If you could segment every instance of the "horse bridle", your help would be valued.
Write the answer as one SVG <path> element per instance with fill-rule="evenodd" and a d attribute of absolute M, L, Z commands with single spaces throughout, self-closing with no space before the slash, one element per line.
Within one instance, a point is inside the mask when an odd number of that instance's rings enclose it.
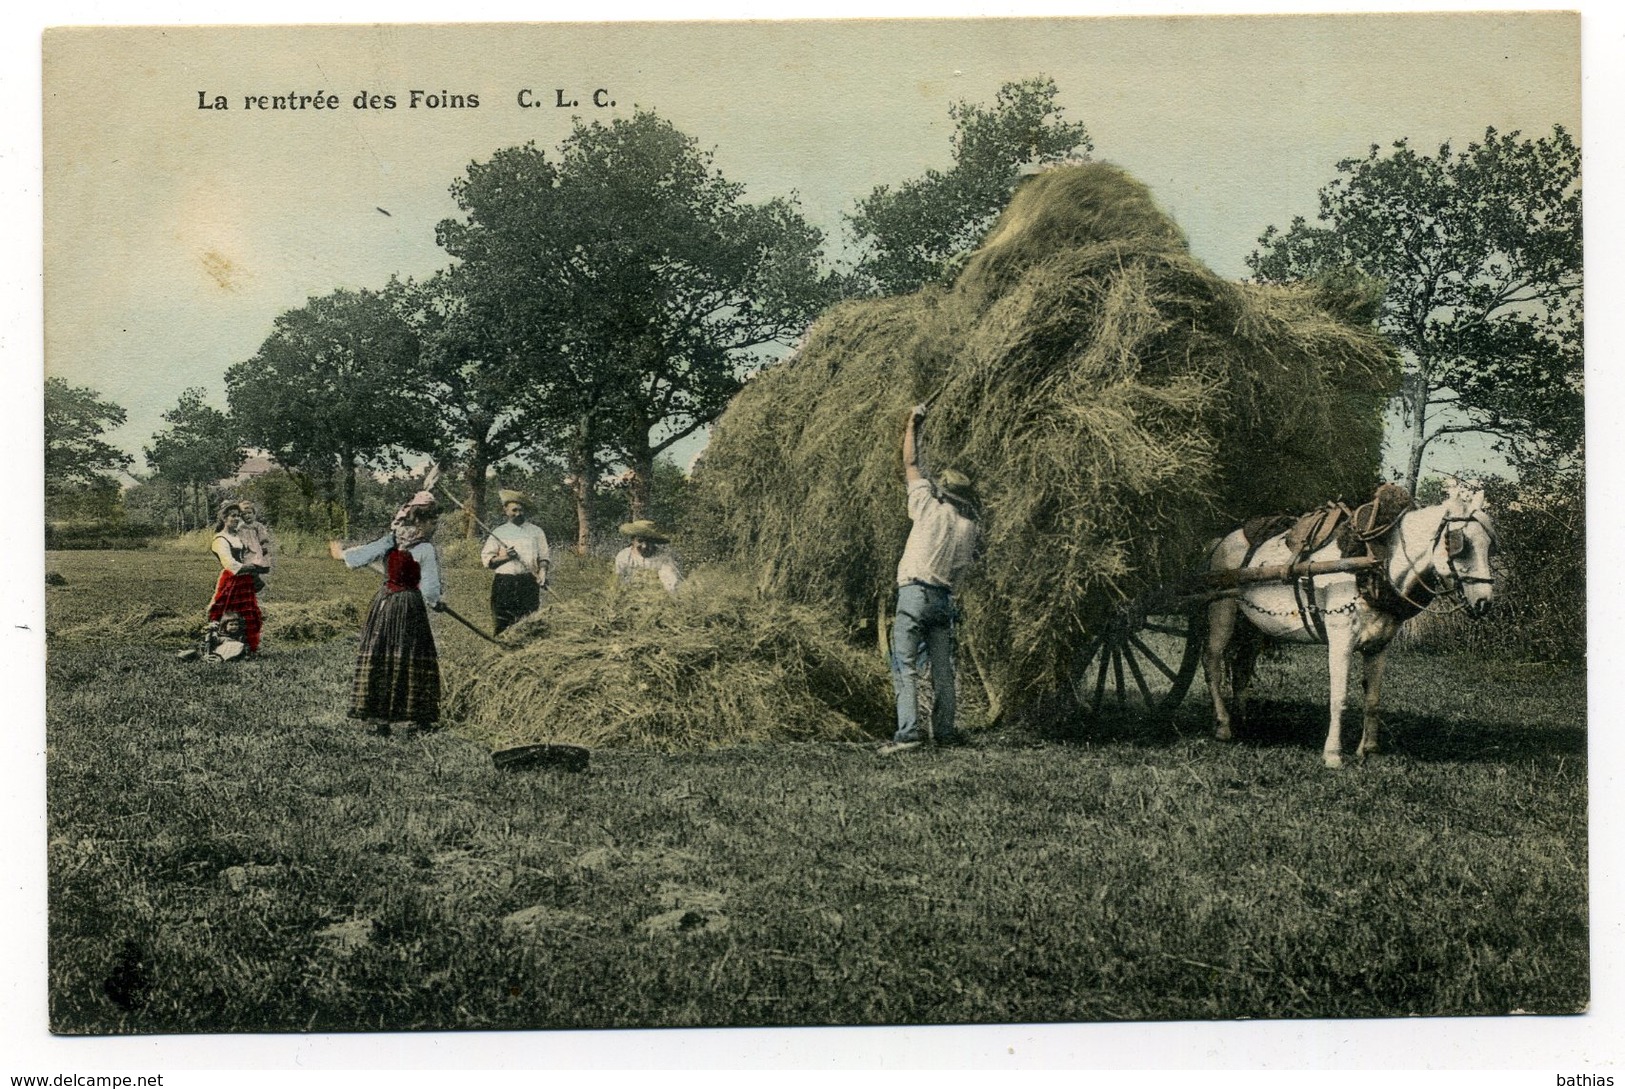
<path fill-rule="evenodd" d="M 1444 541 L 1450 585 L 1433 586 L 1428 584 L 1424 567 L 1416 567 L 1418 585 L 1434 599 L 1440 599 L 1452 594 L 1464 597 L 1465 586 L 1469 584 L 1493 584 L 1494 576 L 1463 575 L 1456 566 L 1456 558 L 1465 548 L 1464 529 L 1452 529 L 1451 525 L 1476 523 L 1483 528 L 1489 540 L 1492 556 L 1496 546 L 1496 536 L 1493 526 L 1486 520 L 1479 517 L 1480 511 L 1475 510 L 1466 515 L 1448 515 L 1442 519 L 1434 538 L 1432 548 L 1437 549 L 1441 541 Z M 1400 598 L 1419 611 L 1426 606 L 1418 605 L 1401 587 L 1393 586 L 1394 591 Z"/>
<path fill-rule="evenodd" d="M 1464 530 L 1448 530 L 1452 523 L 1477 523 L 1485 532 L 1489 545 L 1486 563 L 1493 557 L 1498 541 L 1493 525 L 1481 517 L 1481 511 L 1475 510 L 1465 516 L 1448 516 L 1441 522 L 1440 534 L 1446 534 L 1446 552 L 1449 571 L 1458 589 L 1467 584 L 1491 584 L 1495 581 L 1494 576 L 1476 576 L 1461 574 L 1456 566 L 1456 556 L 1465 549 Z M 1451 534 L 1456 538 L 1453 542 L 1450 538 Z"/>

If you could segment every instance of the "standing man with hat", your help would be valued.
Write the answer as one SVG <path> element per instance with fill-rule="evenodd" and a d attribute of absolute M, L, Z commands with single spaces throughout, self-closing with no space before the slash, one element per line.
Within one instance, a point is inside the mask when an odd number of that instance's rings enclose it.
<path fill-rule="evenodd" d="M 674 592 L 683 579 L 675 557 L 666 546 L 669 538 L 661 532 L 652 520 L 641 519 L 620 525 L 620 534 L 632 538 L 632 543 L 615 557 L 615 572 L 622 584 L 629 583 L 641 572 L 653 572 L 668 592 Z"/>
<path fill-rule="evenodd" d="M 880 748 L 884 755 L 917 749 L 928 739 L 919 722 L 917 694 L 921 648 L 930 656 L 934 700 L 931 738 L 939 747 L 964 743 L 956 728 L 955 653 L 955 624 L 958 617 L 952 591 L 973 560 L 979 535 L 977 494 L 971 479 L 952 469 L 941 472 L 935 484 L 921 471 L 918 459 L 918 430 L 927 412 L 925 403 L 915 406 L 903 432 L 902 451 L 907 489 L 907 506 L 912 525 L 897 572 L 898 593 L 890 662 L 896 696 L 897 729 L 892 742 Z"/>
<path fill-rule="evenodd" d="M 540 609 L 540 591 L 546 585 L 550 563 L 550 550 L 546 536 L 540 527 L 527 521 L 526 497 L 521 492 L 504 489 L 499 492 L 507 521 L 495 529 L 485 541 L 481 555 L 483 564 L 494 572 L 491 596 L 494 634 L 499 634 L 518 620 Z"/>

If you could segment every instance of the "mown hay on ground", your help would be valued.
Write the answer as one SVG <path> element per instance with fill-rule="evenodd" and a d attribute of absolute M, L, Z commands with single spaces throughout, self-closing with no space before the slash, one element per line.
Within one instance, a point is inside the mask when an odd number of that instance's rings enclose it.
<path fill-rule="evenodd" d="M 183 616 L 172 608 L 147 602 L 137 602 L 102 616 L 48 629 L 49 637 L 71 640 L 95 642 L 106 641 L 144 642 L 181 645 L 198 638 L 207 622 L 205 615 Z"/>
<path fill-rule="evenodd" d="M 908 528 L 900 456 L 900 435 L 911 404 L 935 395 L 923 434 L 927 470 L 961 467 L 976 476 L 984 498 L 985 560 L 962 589 L 967 633 L 990 692 L 1012 710 L 1070 687 L 1078 649 L 1120 603 L 1194 568 L 1210 539 L 1242 518 L 1366 495 L 1377 480 L 1383 404 L 1398 379 L 1392 351 L 1332 291 L 1238 284 L 1220 278 L 1191 256 L 1181 233 L 1135 180 L 1109 164 L 1059 168 L 1028 179 L 954 285 L 902 297 L 843 304 L 821 318 L 793 358 L 752 378 L 720 420 L 695 476 L 695 508 L 686 530 L 712 554 L 756 566 L 763 591 L 831 607 L 848 618 L 878 618 L 891 600 L 896 566 Z"/>
<path fill-rule="evenodd" d="M 310 643 L 326 641 L 344 635 L 354 636 L 358 634 L 363 620 L 363 608 L 353 599 L 340 598 L 297 602 L 261 602 L 263 623 L 262 636 L 266 642 Z"/>
<path fill-rule="evenodd" d="M 515 649 L 489 648 L 444 660 L 445 711 L 461 734 L 496 749 L 527 743 L 552 742 L 658 751 L 695 750 L 769 740 L 863 740 L 888 731 L 892 712 L 886 671 L 875 652 L 854 649 L 836 625 L 818 609 L 760 597 L 740 576 L 713 569 L 695 573 L 673 596 L 656 585 L 607 588 L 548 603 L 540 615 L 504 633 Z"/>
<path fill-rule="evenodd" d="M 200 639 L 208 625 L 206 610 L 183 614 L 169 607 L 138 602 L 105 617 L 72 624 L 50 633 L 58 638 L 95 641 L 134 641 L 183 647 Z M 357 635 L 362 621 L 361 608 L 350 599 L 328 599 L 304 602 L 261 602 L 263 643 L 320 643 L 342 635 Z"/>

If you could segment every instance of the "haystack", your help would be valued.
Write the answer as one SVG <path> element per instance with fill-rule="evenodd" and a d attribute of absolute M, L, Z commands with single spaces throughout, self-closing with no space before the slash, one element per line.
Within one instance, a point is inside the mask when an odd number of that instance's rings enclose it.
<path fill-rule="evenodd" d="M 1383 403 L 1397 382 L 1397 363 L 1386 344 L 1331 291 L 1238 284 L 1218 277 L 1190 255 L 1182 233 L 1134 179 L 1106 163 L 1056 169 L 1027 179 L 954 285 L 905 297 L 846 303 L 821 318 L 796 356 L 750 380 L 721 418 L 695 477 L 697 503 L 688 534 L 707 538 L 712 553 L 756 566 L 764 591 L 829 607 L 850 618 L 879 616 L 891 600 L 896 565 L 908 529 L 899 446 L 911 404 L 936 395 L 923 432 L 926 470 L 959 467 L 976 477 L 984 499 L 985 558 L 961 594 L 974 658 L 994 698 L 1013 711 L 1070 686 L 1077 650 L 1122 601 L 1195 568 L 1209 539 L 1246 517 L 1366 495 L 1377 480 Z"/>
<path fill-rule="evenodd" d="M 541 614 L 504 634 L 517 645 L 507 652 L 490 646 L 445 663 L 446 713 L 462 735 L 500 749 L 527 743 L 550 742 L 654 751 L 694 750 L 769 740 L 864 740 L 888 731 L 892 713 L 887 675 L 878 659 L 853 648 L 829 617 L 816 608 L 764 599 L 743 578 L 715 569 L 696 573 L 671 595 L 658 586 L 613 586 L 550 603 Z"/>

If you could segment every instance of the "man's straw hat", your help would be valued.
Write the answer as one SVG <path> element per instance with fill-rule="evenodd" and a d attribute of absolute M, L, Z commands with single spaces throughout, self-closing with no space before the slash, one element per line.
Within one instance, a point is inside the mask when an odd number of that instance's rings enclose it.
<path fill-rule="evenodd" d="M 506 489 L 500 489 L 499 494 L 500 502 L 504 507 L 510 503 L 518 503 L 522 505 L 528 505 L 528 501 L 526 495 L 521 491 Z"/>
<path fill-rule="evenodd" d="M 979 503 L 979 497 L 974 484 L 969 476 L 962 472 L 952 469 L 948 469 L 941 472 L 937 478 L 936 483 L 940 491 L 962 504 L 974 507 Z"/>
<path fill-rule="evenodd" d="M 619 528 L 621 534 L 629 537 L 646 539 L 656 543 L 668 543 L 669 537 L 660 531 L 652 520 L 640 519 L 621 524 Z"/>

